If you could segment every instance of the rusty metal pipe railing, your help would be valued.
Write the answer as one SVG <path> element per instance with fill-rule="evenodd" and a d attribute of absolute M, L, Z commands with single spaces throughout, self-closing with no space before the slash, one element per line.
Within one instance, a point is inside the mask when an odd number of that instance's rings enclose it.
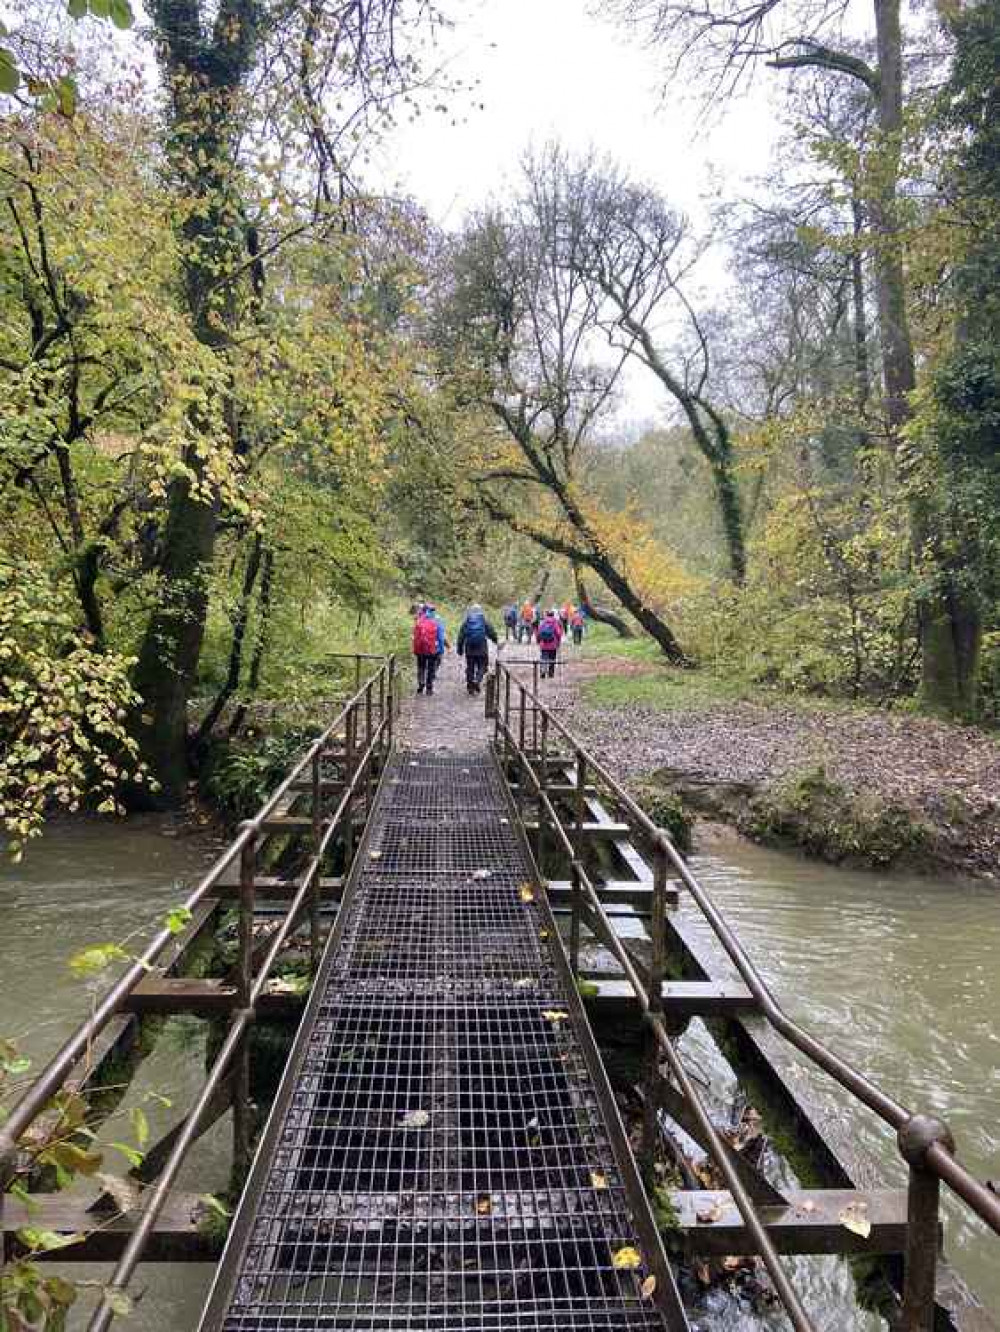
<path fill-rule="evenodd" d="M 762 1015 L 777 1032 L 896 1131 L 899 1151 L 910 1166 L 907 1261 L 902 1318 L 906 1332 L 920 1332 L 931 1326 L 938 1223 L 937 1191 L 930 1181 L 943 1181 L 994 1231 L 1000 1235 L 1000 1198 L 974 1177 L 954 1156 L 954 1144 L 947 1126 L 934 1117 L 912 1113 L 787 1015 L 773 995 L 738 938 L 669 838 L 610 774 L 546 708 L 537 695 L 532 695 L 533 713 L 540 716 L 568 743 L 577 767 L 578 786 L 582 771 L 602 785 L 632 824 L 672 866 L 758 1004 Z M 616 936 L 576 853 L 568 851 L 575 883 L 578 877 L 608 933 L 608 941 L 642 1003 L 643 987 L 637 987 L 627 949 L 610 944 Z M 509 728 L 511 675 L 503 661 L 497 663 L 497 683 L 491 696 L 500 700 L 499 678 L 505 676 L 505 721 L 501 721 L 497 701 L 497 728 L 517 752 L 517 744 Z M 558 837 L 563 825 L 552 803 L 539 795 L 540 823 L 543 809 Z M 733 1172 L 729 1162 L 720 1158 L 718 1163 L 728 1181 Z M 522 766 L 535 780 L 534 772 L 525 755 L 517 754 Z M 518 681 L 524 708 L 524 685 Z M 661 1042 L 672 1068 L 673 1059 Z M 567 846 L 565 833 L 560 839 Z"/>
<path fill-rule="evenodd" d="M 128 967 L 97 1004 L 89 1017 L 55 1054 L 0 1127 L 0 1180 L 3 1176 L 3 1167 L 23 1133 L 59 1089 L 69 1074 L 138 983 L 147 975 L 161 953 L 177 935 L 165 927 L 156 933 L 138 959 Z M 286 776 L 253 817 L 243 823 L 236 837 L 214 862 L 195 888 L 184 900 L 181 910 L 193 911 L 211 892 L 224 872 L 252 838 L 258 835 L 262 826 L 310 763 L 314 754 L 326 748 L 355 706 L 360 696 L 361 690 L 348 701 L 334 720 L 308 747 Z"/>
<path fill-rule="evenodd" d="M 796 1332 L 815 1332 L 814 1325 L 803 1308 L 750 1198 L 733 1166 L 705 1107 L 674 1049 L 662 1020 L 651 1003 L 650 992 L 641 980 L 633 959 L 616 934 L 595 888 L 584 868 L 580 866 L 578 871 L 583 889 L 595 914 L 601 922 L 603 940 L 618 961 L 631 985 L 645 1017 L 650 1023 L 653 1036 L 668 1062 L 681 1090 L 697 1119 L 709 1151 L 721 1171 L 733 1198 Z M 552 831 L 572 859 L 573 845 L 529 759 L 514 745 L 514 751 L 522 769 L 535 787 L 539 799 L 540 823 L 543 809 L 552 823 Z M 501 727 L 513 742 L 513 734 L 505 721 L 500 720 Z"/>
<path fill-rule="evenodd" d="M 132 1274 L 186 1152 L 197 1136 L 198 1123 L 235 1055 L 240 1054 L 259 999 L 277 957 L 310 902 L 325 853 L 349 811 L 361 779 L 367 780 L 376 755 L 383 757 L 391 746 L 395 659 L 382 657 L 383 667 L 347 702 L 334 720 L 309 746 L 253 817 L 242 824 L 236 836 L 182 904 L 191 911 L 213 890 L 222 874 L 238 855 L 241 865 L 239 1003 L 222 1048 L 145 1205 L 112 1279 L 112 1288 L 124 1286 Z M 264 824 L 303 772 L 310 768 L 310 790 L 317 795 L 316 767 L 322 754 L 344 725 L 352 729 L 358 709 L 366 710 L 367 746 L 355 760 L 338 805 L 325 824 L 285 916 L 271 943 L 256 978 L 249 972 L 256 849 Z M 5 1183 L 16 1164 L 19 1139 L 52 1100 L 83 1055 L 175 935 L 167 928 L 156 933 L 142 954 L 109 989 L 91 1015 L 63 1045 L 8 1116 L 0 1131 L 0 1214 Z M 91 1332 L 107 1327 L 115 1313 L 105 1297 L 93 1317 Z M 380 714 L 378 726 L 372 724 L 372 687 L 380 680 Z"/>

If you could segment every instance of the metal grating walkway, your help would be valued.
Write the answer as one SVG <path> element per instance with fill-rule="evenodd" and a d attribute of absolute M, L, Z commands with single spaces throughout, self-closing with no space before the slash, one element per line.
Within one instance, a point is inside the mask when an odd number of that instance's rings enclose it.
<path fill-rule="evenodd" d="M 294 1329 L 433 1329 L 445 1332 L 664 1328 L 659 1303 L 673 1290 L 607 1085 L 546 907 L 529 889 L 532 872 L 500 774 L 488 753 L 467 756 L 401 755 L 389 769 L 240 1208 L 202 1325 L 204 1332 L 275 1332 Z M 644 1256 L 636 1270 L 616 1266 L 613 1257 L 630 1247 Z"/>

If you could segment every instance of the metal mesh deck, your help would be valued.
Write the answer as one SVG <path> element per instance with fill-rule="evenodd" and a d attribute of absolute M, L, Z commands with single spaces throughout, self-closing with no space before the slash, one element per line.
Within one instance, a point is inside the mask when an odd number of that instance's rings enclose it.
<path fill-rule="evenodd" d="M 612 1257 L 626 1246 L 640 1249 L 613 1146 L 607 1109 L 601 1105 L 574 1026 L 577 1020 L 550 952 L 549 919 L 523 889 L 530 875 L 496 766 L 488 756 L 401 756 L 387 774 L 338 931 L 331 943 L 202 1326 L 240 1332 L 300 1329 L 553 1330 L 664 1328 L 646 1284 L 649 1269 L 620 1270 Z"/>

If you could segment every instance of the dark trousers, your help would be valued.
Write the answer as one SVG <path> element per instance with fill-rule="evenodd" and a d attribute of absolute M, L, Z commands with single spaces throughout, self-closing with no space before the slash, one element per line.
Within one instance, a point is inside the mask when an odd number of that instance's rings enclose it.
<path fill-rule="evenodd" d="M 541 667 L 540 672 L 541 678 L 554 678 L 558 648 L 540 648 Z"/>
<path fill-rule="evenodd" d="M 419 691 L 432 692 L 440 657 L 436 655 L 417 655 L 417 664 L 418 686 Z"/>
<path fill-rule="evenodd" d="M 488 653 L 478 654 L 466 651 L 466 674 L 467 686 L 472 693 L 478 691 L 481 682 L 488 669 Z"/>
<path fill-rule="evenodd" d="M 572 633 L 574 645 L 581 646 L 583 635 L 583 626 L 574 626 L 572 629 Z"/>
<path fill-rule="evenodd" d="M 509 641 L 513 639 L 520 638 L 515 624 L 505 623 L 505 641 Z"/>

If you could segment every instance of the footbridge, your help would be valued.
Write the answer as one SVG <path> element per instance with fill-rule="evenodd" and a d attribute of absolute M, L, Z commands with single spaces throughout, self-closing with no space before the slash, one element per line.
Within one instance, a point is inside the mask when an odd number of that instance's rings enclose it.
<path fill-rule="evenodd" d="M 113 985 L 0 1126 L 0 1168 L 3 1241 L 10 1261 L 41 1231 L 72 1238 L 57 1256 L 114 1262 L 89 1328 L 100 1332 L 128 1307 L 127 1294 L 142 1259 L 218 1260 L 201 1332 L 285 1332 L 326 1329 L 504 1332 L 725 1327 L 685 1301 L 686 1271 L 709 1256 L 755 1255 L 792 1328 L 825 1327 L 794 1287 L 784 1253 L 864 1253 L 879 1264 L 895 1324 L 909 1332 L 996 1327 L 941 1258 L 941 1184 L 999 1235 L 1000 1198 L 960 1164 L 947 1126 L 896 1101 L 787 1016 L 673 843 L 566 727 L 531 670 L 498 663 L 489 677 L 485 704 L 440 690 L 400 716 L 396 662 L 358 658 L 359 687 L 187 898 L 182 933 L 165 927 Z M 75 1204 L 46 1193 L 39 1160 L 53 1132 L 72 1139 L 108 1113 L 107 1074 L 139 1049 L 143 1019 L 168 1012 L 192 1012 L 217 1024 L 219 1046 L 194 1105 L 133 1171 L 136 1203 L 121 1208 L 120 1190 Z M 693 1015 L 739 1028 L 739 1041 L 772 1076 L 803 1135 L 827 1161 L 827 1187 L 782 1189 L 718 1125 L 677 1049 L 677 1037 Z M 786 1044 L 896 1133 L 909 1187 L 862 1189 L 783 1070 L 774 1048 Z M 220 1259 L 191 1199 L 174 1187 L 192 1143 L 232 1109 L 235 1212 Z M 285 1069 L 264 1126 L 255 1116 L 251 1027 L 264 1019 L 298 1024 Z M 635 1112 L 624 1123 L 592 1030 L 606 1023 L 637 1036 L 642 1051 Z M 236 964 L 218 974 L 191 976 L 190 960 L 235 909 Z M 680 1130 L 708 1155 L 716 1187 L 675 1176 L 669 1127 Z M 675 909 L 682 895 L 697 907 L 731 970 L 723 978 Z M 279 981 L 284 958 L 306 959 L 312 984 L 304 1001 Z M 587 971 L 596 944 L 614 968 Z M 67 1125 L 68 1097 L 88 1110 Z"/>

